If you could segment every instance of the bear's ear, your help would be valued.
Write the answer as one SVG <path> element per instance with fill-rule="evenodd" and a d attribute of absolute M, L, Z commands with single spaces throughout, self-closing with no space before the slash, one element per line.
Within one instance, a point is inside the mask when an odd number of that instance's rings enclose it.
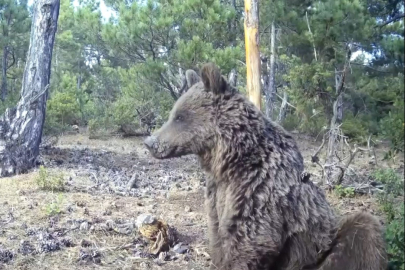
<path fill-rule="evenodd" d="M 183 95 L 186 92 L 194 85 L 201 81 L 201 79 L 198 75 L 194 70 L 188 69 L 190 70 L 186 70 L 185 74 L 185 78 L 183 80 L 183 84 L 179 92 L 179 96 Z"/>
<path fill-rule="evenodd" d="M 193 70 L 189 69 L 190 70 L 187 70 L 185 74 L 186 78 L 187 86 L 188 89 L 192 87 L 193 85 L 197 83 L 201 80 L 197 73 Z"/>
<path fill-rule="evenodd" d="M 215 94 L 224 94 L 227 89 L 227 83 L 226 79 L 222 76 L 220 70 L 215 64 L 211 63 L 206 63 L 201 69 L 201 76 L 205 89 L 214 93 Z"/>

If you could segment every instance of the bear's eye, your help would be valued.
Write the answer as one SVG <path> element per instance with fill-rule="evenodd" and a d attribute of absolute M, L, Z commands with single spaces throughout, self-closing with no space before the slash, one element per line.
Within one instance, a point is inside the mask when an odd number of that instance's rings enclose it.
<path fill-rule="evenodd" d="M 179 122 L 183 120 L 183 116 L 181 115 L 177 115 L 175 119 L 176 122 Z"/>

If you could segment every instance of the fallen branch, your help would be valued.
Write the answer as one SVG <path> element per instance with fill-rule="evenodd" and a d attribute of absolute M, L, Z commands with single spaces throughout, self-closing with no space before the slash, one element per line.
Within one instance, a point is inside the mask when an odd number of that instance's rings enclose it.
<path fill-rule="evenodd" d="M 353 189 L 354 193 L 356 193 L 362 195 L 371 194 L 376 193 L 383 192 L 384 186 L 385 185 L 374 185 L 371 183 L 357 183 L 359 184 L 344 185 L 343 188 L 349 188 Z"/>

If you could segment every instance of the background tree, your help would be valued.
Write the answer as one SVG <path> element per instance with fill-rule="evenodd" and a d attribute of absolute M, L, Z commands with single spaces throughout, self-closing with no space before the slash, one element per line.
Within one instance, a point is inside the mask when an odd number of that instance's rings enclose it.
<path fill-rule="evenodd" d="M 39 145 L 41 141 L 43 124 L 45 119 L 46 104 L 50 78 L 51 63 L 53 46 L 57 25 L 60 4 L 58 0 L 37 0 L 34 12 L 30 40 L 30 44 L 21 93 L 21 98 L 16 107 L 6 110 L 4 114 L 0 119 L 0 140 L 1 144 L 0 153 L 0 175 L 5 176 L 12 175 L 16 173 L 23 173 L 34 166 L 37 157 L 39 153 Z"/>
<path fill-rule="evenodd" d="M 21 66 L 25 60 L 26 51 L 28 47 L 27 38 L 29 34 L 30 25 L 31 21 L 29 17 L 29 12 L 27 6 L 27 1 L 1 0 L 0 3 L 0 50 L 2 51 L 1 58 L 1 101 L 4 102 L 7 97 L 9 92 L 13 93 L 15 89 L 19 89 L 19 85 L 15 85 L 14 81 L 15 77 L 21 75 Z M 8 79 L 12 80 L 12 84 L 8 84 Z"/>

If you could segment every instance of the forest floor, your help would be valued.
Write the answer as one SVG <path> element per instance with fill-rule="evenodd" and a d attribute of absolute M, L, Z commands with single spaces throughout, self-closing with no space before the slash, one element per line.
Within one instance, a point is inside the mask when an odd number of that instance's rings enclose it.
<path fill-rule="evenodd" d="M 0 269 L 164 269 L 171 270 L 184 269 L 195 270 L 208 269 L 210 261 L 207 252 L 207 226 L 204 208 L 204 195 L 205 177 L 194 157 L 186 157 L 168 160 L 157 160 L 152 158 L 144 147 L 141 138 L 111 138 L 107 140 L 90 140 L 86 133 L 62 136 L 54 147 L 42 149 L 41 158 L 49 178 L 63 178 L 65 190 L 61 192 L 43 190 L 38 187 L 39 168 L 27 174 L 0 179 Z M 135 225 L 138 215 L 147 213 L 152 214 L 166 222 L 177 231 L 177 241 L 183 244 L 156 258 L 149 256 L 147 252 L 148 245 L 142 238 Z M 361 181 L 370 181 L 370 174 L 377 168 L 393 168 L 402 174 L 403 170 L 403 157 L 394 162 L 381 161 L 388 148 L 381 146 L 376 149 L 377 165 L 364 153 L 359 154 L 351 166 L 352 170 Z M 333 192 L 326 191 L 329 200 L 339 214 L 346 214 L 353 211 L 365 209 L 381 217 L 382 224 L 384 220 L 372 195 L 359 195 L 352 198 L 340 198 Z M 311 181 L 320 182 L 320 168 L 311 164 L 311 157 L 321 143 L 307 136 L 294 134 L 305 160 L 306 170 L 312 174 Z M 131 190 L 127 187 L 130 181 L 133 185 Z"/>

